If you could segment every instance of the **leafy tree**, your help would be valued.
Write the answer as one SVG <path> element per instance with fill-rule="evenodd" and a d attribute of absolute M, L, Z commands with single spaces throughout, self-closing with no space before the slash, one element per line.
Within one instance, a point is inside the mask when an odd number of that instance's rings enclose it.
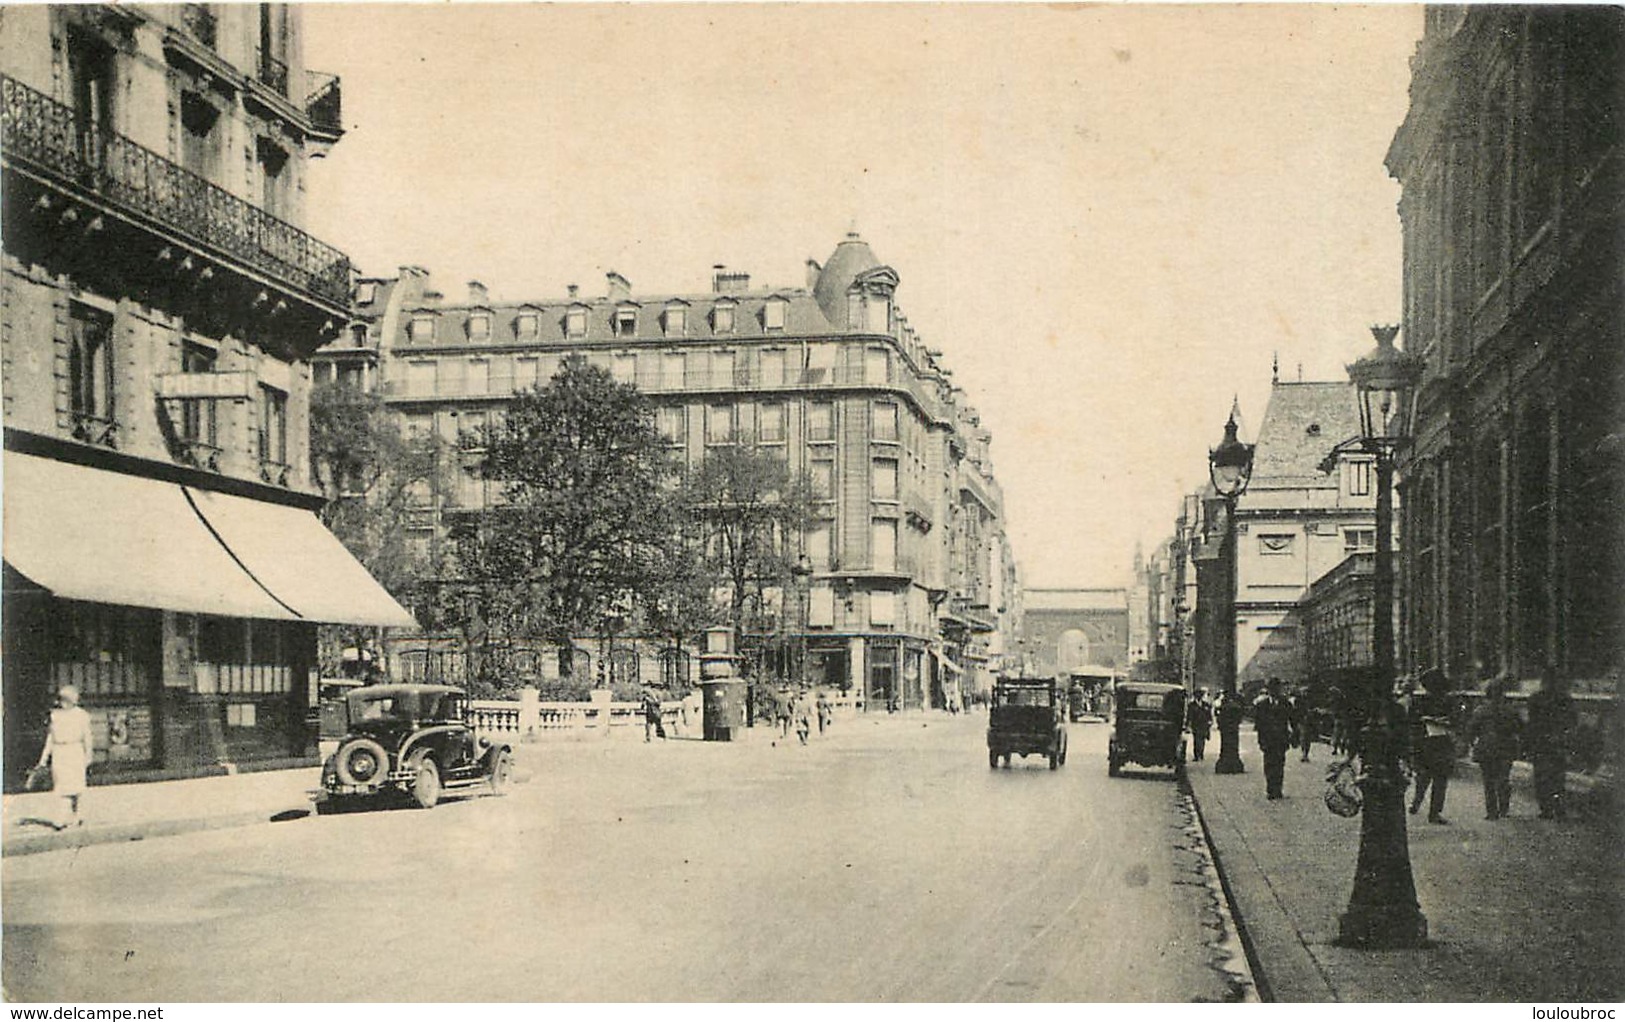
<path fill-rule="evenodd" d="M 548 385 L 517 395 L 502 418 L 488 430 L 482 473 L 501 488 L 495 506 L 470 521 L 457 545 L 465 576 L 502 590 L 508 603 L 499 614 L 503 628 L 541 636 L 559 647 L 562 664 L 569 661 L 573 637 L 597 631 L 607 608 L 624 593 L 645 591 L 652 565 L 659 564 L 669 541 L 673 519 L 661 486 L 668 462 L 649 404 L 633 386 L 616 383 L 605 370 L 572 356 Z"/>
<path fill-rule="evenodd" d="M 310 429 L 310 462 L 313 479 L 328 500 L 319 513 L 319 518 L 387 591 L 407 603 L 429 567 L 418 560 L 407 541 L 407 526 L 414 495 L 427 487 L 437 467 L 435 441 L 407 439 L 379 396 L 328 383 L 314 389 L 311 400 Z M 362 645 L 372 630 L 359 626 L 331 626 L 324 629 L 324 648 L 330 655 L 346 645 Z"/>
<path fill-rule="evenodd" d="M 684 482 L 683 502 L 699 532 L 718 584 L 727 591 L 728 621 L 735 633 L 736 649 L 740 649 L 746 629 L 763 615 L 765 589 L 787 590 L 798 555 L 798 540 L 810 523 L 812 511 L 809 488 L 803 479 L 793 478 L 785 462 L 771 450 L 749 446 L 714 448 Z"/>

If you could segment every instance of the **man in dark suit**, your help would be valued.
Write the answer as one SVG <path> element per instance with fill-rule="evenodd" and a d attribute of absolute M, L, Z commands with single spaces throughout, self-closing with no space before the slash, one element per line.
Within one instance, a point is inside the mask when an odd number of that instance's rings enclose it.
<path fill-rule="evenodd" d="M 1267 684 L 1267 692 L 1254 703 L 1254 717 L 1255 729 L 1264 760 L 1267 798 L 1273 801 L 1282 798 L 1285 757 L 1292 741 L 1291 708 L 1283 693 L 1281 679 L 1272 677 Z"/>

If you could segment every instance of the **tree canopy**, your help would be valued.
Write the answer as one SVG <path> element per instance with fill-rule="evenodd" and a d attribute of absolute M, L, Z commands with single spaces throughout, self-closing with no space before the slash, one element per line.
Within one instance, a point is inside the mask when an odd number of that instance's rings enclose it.
<path fill-rule="evenodd" d="M 481 471 L 496 493 L 494 506 L 468 522 L 458 538 L 459 555 L 467 567 L 504 588 L 512 602 L 505 625 L 546 637 L 567 650 L 572 637 L 597 632 L 609 607 L 644 588 L 653 565 L 659 564 L 673 528 L 672 510 L 661 486 L 669 464 L 647 400 L 632 386 L 616 383 L 605 370 L 572 356 L 548 384 L 517 395 L 501 418 L 488 429 Z"/>

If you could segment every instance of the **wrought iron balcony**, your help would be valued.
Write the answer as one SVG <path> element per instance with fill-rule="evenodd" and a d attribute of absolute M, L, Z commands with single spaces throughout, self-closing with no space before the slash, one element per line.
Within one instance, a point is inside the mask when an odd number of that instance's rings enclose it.
<path fill-rule="evenodd" d="M 207 9 L 207 5 L 199 3 L 184 4 L 182 15 L 182 21 L 187 30 L 202 44 L 212 49 L 217 46 L 217 18 Z"/>
<path fill-rule="evenodd" d="M 288 93 L 289 71 L 285 62 L 265 52 L 260 52 L 258 59 L 257 79 L 279 95 L 286 97 Z"/>
<path fill-rule="evenodd" d="M 352 264 L 343 253 L 146 148 L 118 134 L 100 131 L 79 121 L 71 108 L 5 75 L 0 75 L 0 147 L 6 163 L 22 168 L 71 194 L 91 197 L 132 216 L 136 222 L 155 222 L 203 252 L 239 262 L 282 285 L 320 300 L 324 307 L 348 308 Z"/>
<path fill-rule="evenodd" d="M 313 127 L 325 133 L 337 135 L 343 132 L 340 80 L 339 76 L 324 72 L 306 71 L 306 88 L 305 111 Z"/>

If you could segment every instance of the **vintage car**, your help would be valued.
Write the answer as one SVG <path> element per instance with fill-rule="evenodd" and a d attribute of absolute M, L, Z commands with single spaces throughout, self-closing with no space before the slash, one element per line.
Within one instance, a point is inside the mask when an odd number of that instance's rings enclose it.
<path fill-rule="evenodd" d="M 466 716 L 466 697 L 459 688 L 424 684 L 385 684 L 355 688 L 345 695 L 346 727 L 336 751 L 324 762 L 317 812 L 330 812 L 373 796 L 393 794 L 407 796 L 422 808 L 432 808 L 444 794 L 478 788 L 503 795 L 512 776 L 512 747 L 478 737 Z"/>
<path fill-rule="evenodd" d="M 996 681 L 990 705 L 987 738 L 989 767 L 1010 766 L 1010 756 L 1036 754 L 1047 756 L 1052 771 L 1066 762 L 1067 735 L 1063 722 L 1066 707 L 1064 690 L 1051 678 L 1002 678 Z"/>
<path fill-rule="evenodd" d="M 1117 777 L 1124 763 L 1171 768 L 1177 776 L 1183 771 L 1186 757 L 1186 744 L 1184 736 L 1184 689 L 1178 685 L 1124 680 L 1117 683 L 1114 693 L 1115 718 L 1108 740 L 1108 776 Z"/>

